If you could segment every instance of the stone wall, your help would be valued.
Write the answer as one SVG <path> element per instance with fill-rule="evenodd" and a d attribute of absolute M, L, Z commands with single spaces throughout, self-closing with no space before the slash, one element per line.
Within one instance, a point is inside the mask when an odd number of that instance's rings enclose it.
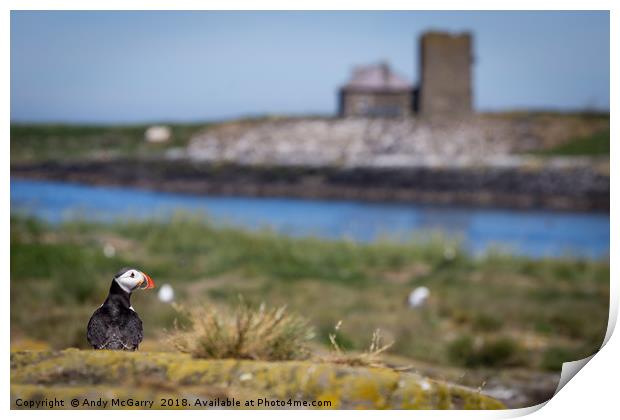
<path fill-rule="evenodd" d="M 187 149 L 171 153 L 197 161 L 220 162 L 255 165 L 365 166 L 438 166 L 493 164 L 504 164 L 515 155 L 555 146 L 576 137 L 588 136 L 609 128 L 609 120 L 587 118 L 576 116 L 536 116 L 520 115 L 514 116 L 474 115 L 466 119 L 432 121 L 422 118 L 409 118 L 393 119 L 387 118 L 307 119 L 270 119 L 259 121 L 231 122 L 209 127 L 192 138 Z"/>

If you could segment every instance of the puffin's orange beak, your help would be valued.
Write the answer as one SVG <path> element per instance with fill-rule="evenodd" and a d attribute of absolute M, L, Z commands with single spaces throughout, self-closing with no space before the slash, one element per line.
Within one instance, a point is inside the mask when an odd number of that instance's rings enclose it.
<path fill-rule="evenodd" d="M 141 274 L 143 274 L 145 279 L 146 279 L 146 283 L 147 283 L 145 287 L 142 288 L 146 289 L 150 289 L 155 288 L 155 284 L 154 282 L 148 274 L 144 273 Z"/>

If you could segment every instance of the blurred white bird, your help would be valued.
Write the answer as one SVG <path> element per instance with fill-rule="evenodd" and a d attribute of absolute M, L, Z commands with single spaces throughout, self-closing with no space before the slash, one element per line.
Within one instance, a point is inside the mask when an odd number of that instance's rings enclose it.
<path fill-rule="evenodd" d="M 158 295 L 159 300 L 163 302 L 168 303 L 172 302 L 174 298 L 174 291 L 171 285 L 167 284 L 165 284 L 161 286 L 159 290 Z"/>
<path fill-rule="evenodd" d="M 106 243 L 103 248 L 103 252 L 104 254 L 107 258 L 111 258 L 115 256 L 116 254 L 116 250 L 114 246 L 112 244 Z"/>
<path fill-rule="evenodd" d="M 425 303 L 428 298 L 430 294 L 430 290 L 425 286 L 421 286 L 414 289 L 410 294 L 408 300 L 409 306 L 413 308 L 420 307 Z"/>
<path fill-rule="evenodd" d="M 168 142 L 171 138 L 172 133 L 170 128 L 166 126 L 151 126 L 146 130 L 145 135 L 145 140 L 150 143 L 163 143 Z"/>

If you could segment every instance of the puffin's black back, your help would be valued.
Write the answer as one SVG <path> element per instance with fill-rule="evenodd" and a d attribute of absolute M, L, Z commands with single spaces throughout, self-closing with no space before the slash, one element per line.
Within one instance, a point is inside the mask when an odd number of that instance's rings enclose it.
<path fill-rule="evenodd" d="M 130 298 L 130 294 L 124 291 L 114 279 L 110 288 L 109 294 L 103 305 L 95 311 L 89 321 L 87 329 L 87 339 L 94 349 L 127 350 L 132 351 L 137 350 L 139 345 L 143 338 L 143 329 L 141 320 L 135 311 L 131 309 Z"/>

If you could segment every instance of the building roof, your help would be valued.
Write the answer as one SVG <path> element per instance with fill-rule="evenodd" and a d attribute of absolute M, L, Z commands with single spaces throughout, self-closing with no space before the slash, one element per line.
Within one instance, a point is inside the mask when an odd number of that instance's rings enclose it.
<path fill-rule="evenodd" d="M 392 92 L 407 91 L 412 90 L 412 86 L 407 80 L 393 72 L 388 63 L 378 63 L 365 66 L 358 66 L 353 69 L 352 77 L 343 87 L 344 90 L 351 91 L 376 92 L 383 92 L 388 91 Z"/>

